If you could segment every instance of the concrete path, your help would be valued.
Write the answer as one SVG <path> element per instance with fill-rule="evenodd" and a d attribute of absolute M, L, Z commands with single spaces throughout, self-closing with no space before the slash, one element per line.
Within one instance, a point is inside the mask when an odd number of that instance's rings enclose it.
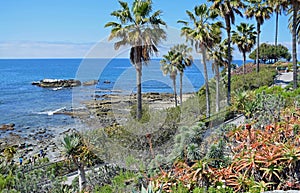
<path fill-rule="evenodd" d="M 293 72 L 288 72 L 284 73 L 280 73 L 275 79 L 275 85 L 281 86 L 282 88 L 286 87 L 289 83 L 293 81 Z"/>

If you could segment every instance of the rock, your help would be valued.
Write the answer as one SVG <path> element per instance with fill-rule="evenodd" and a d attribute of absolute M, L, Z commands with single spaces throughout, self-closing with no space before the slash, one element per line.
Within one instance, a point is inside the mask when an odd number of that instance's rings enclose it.
<path fill-rule="evenodd" d="M 45 134 L 46 132 L 46 130 L 44 129 L 39 130 L 36 134 Z"/>
<path fill-rule="evenodd" d="M 32 82 L 32 85 L 36 85 L 36 86 L 40 84 L 40 82 L 39 81 L 36 81 Z"/>
<path fill-rule="evenodd" d="M 11 123 L 9 124 L 4 124 L 0 126 L 0 130 L 5 131 L 14 130 L 14 128 L 15 124 Z"/>
<path fill-rule="evenodd" d="M 8 124 L 9 127 L 14 127 L 16 125 L 13 123 Z"/>
<path fill-rule="evenodd" d="M 89 81 L 83 82 L 83 86 L 90 86 L 98 84 L 99 81 L 97 80 L 91 80 Z"/>
<path fill-rule="evenodd" d="M 69 87 L 74 87 L 81 86 L 81 82 L 78 80 L 70 79 L 66 80 L 60 79 L 44 79 L 38 82 L 32 82 L 32 85 L 34 85 L 45 88 L 56 88 L 58 91 L 58 88 Z"/>
<path fill-rule="evenodd" d="M 106 80 L 102 82 L 105 84 L 110 84 L 112 82 L 108 80 Z"/>

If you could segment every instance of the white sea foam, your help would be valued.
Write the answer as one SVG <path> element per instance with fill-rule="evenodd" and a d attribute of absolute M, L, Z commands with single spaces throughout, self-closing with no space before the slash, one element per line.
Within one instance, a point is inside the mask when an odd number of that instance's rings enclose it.
<path fill-rule="evenodd" d="M 64 107 L 51 111 L 46 111 L 36 113 L 38 114 L 42 114 L 40 115 L 45 114 L 47 114 L 45 115 L 51 116 L 58 112 L 66 109 L 66 107 Z"/>

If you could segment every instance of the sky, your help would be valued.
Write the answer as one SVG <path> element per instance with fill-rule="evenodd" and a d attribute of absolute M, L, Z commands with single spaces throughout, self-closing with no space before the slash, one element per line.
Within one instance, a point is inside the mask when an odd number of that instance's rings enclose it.
<path fill-rule="evenodd" d="M 0 58 L 73 58 L 96 57 L 128 57 L 128 48 L 124 48 L 115 52 L 113 48 L 114 41 L 107 42 L 107 38 L 110 32 L 110 28 L 103 28 L 108 21 L 116 21 L 109 13 L 120 8 L 117 0 L 52 0 L 43 1 L 39 0 L 2 0 L 0 3 Z M 185 11 L 192 10 L 194 6 L 207 2 L 203 0 L 175 0 L 171 1 L 163 0 L 153 0 L 153 10 L 163 10 L 162 18 L 168 25 L 167 31 L 169 35 L 167 42 L 162 43 L 161 48 L 161 56 L 173 44 L 177 41 L 185 41 L 180 36 L 180 29 L 182 25 L 178 24 L 176 20 L 188 20 Z M 287 26 L 289 17 L 284 15 L 280 17 L 278 42 L 286 46 L 291 50 L 291 42 L 292 38 L 289 30 Z M 261 42 L 273 43 L 275 34 L 275 14 L 271 19 L 266 21 L 261 29 Z M 242 22 L 246 22 L 255 24 L 255 20 L 247 20 L 237 16 L 236 24 Z M 241 54 L 236 50 L 234 53 L 234 59 L 242 59 Z M 127 1 L 131 4 L 132 0 Z"/>

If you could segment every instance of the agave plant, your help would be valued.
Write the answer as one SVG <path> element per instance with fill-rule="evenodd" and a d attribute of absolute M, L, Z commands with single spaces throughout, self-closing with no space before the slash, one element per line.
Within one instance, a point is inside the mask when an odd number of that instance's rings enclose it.
<path fill-rule="evenodd" d="M 148 185 L 148 187 L 146 188 L 142 185 L 141 191 L 140 192 L 134 191 L 131 192 L 133 193 L 162 193 L 162 191 L 163 183 L 158 190 L 155 190 L 155 189 L 152 182 L 151 181 Z"/>

